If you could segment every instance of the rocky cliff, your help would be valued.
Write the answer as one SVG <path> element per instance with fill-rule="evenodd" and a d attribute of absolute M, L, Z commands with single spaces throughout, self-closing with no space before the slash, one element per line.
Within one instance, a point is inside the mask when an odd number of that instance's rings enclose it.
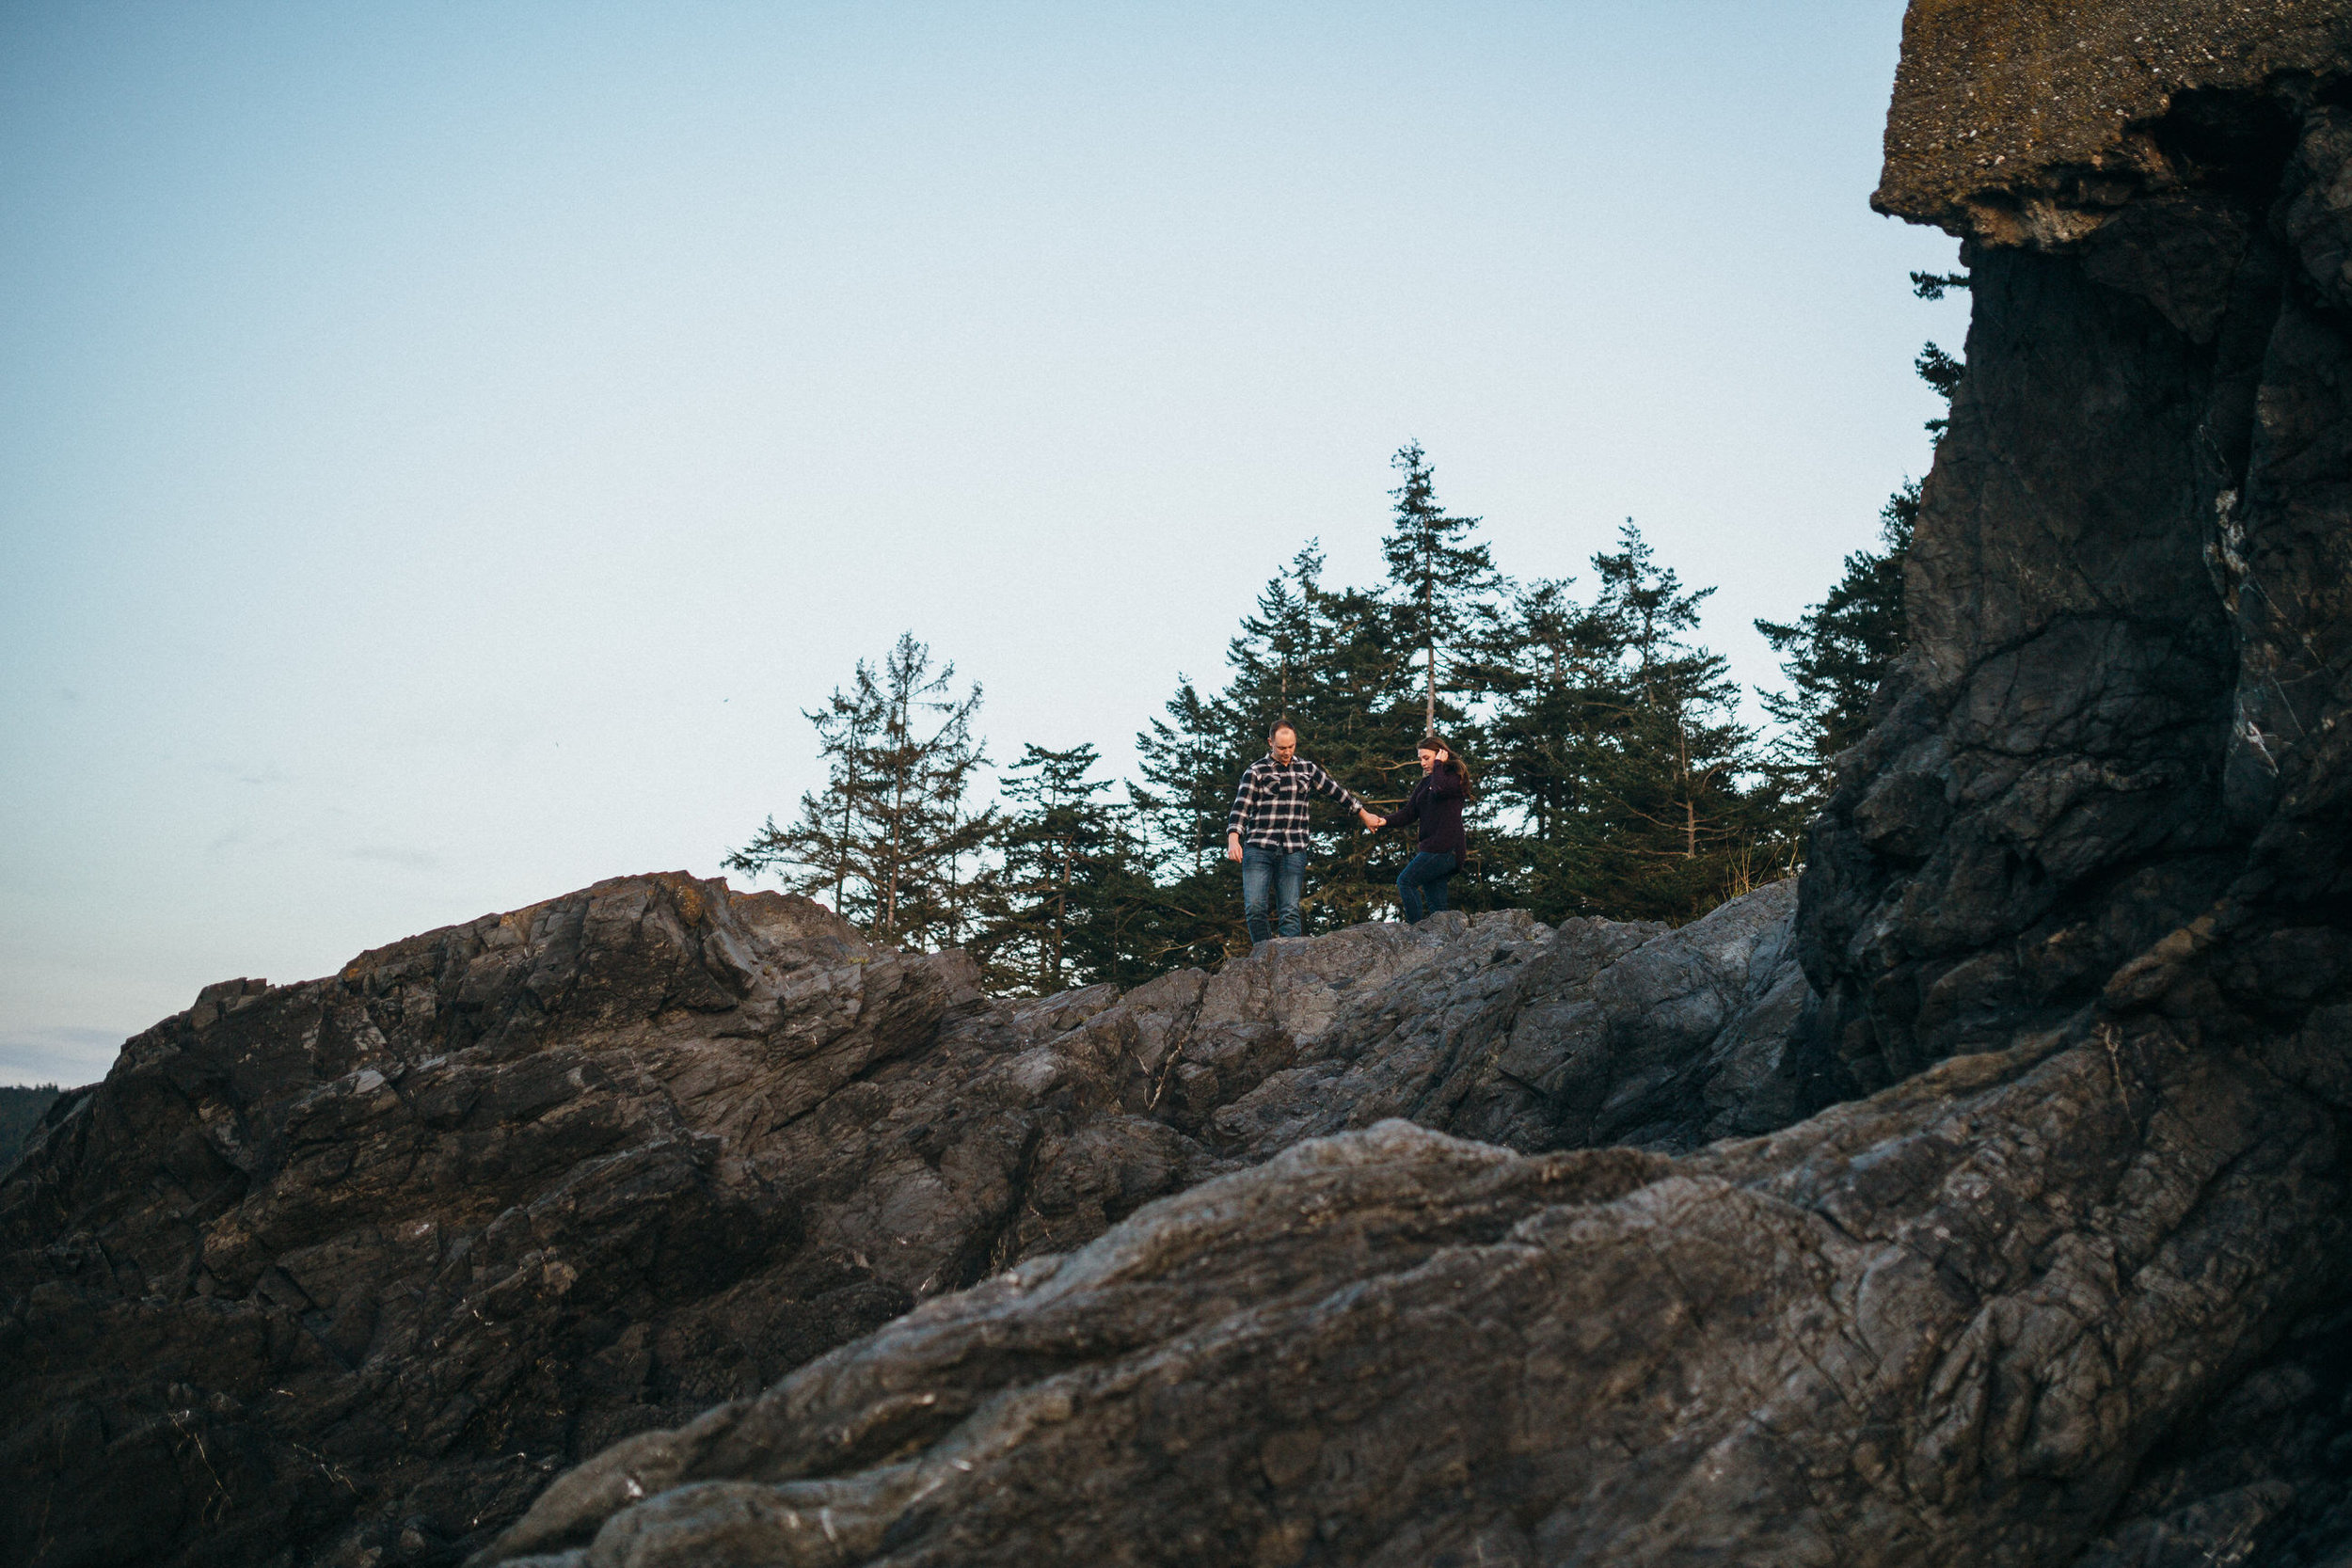
<path fill-rule="evenodd" d="M 1770 889 L 1679 931 L 1495 915 L 1281 943 L 1224 970 L 1017 1006 L 977 995 L 960 959 L 875 950 L 813 906 L 675 877 L 632 878 L 366 955 L 335 978 L 278 989 L 234 981 L 132 1043 L 104 1085 L 63 1101 L 0 1191 L 3 1550 L 28 1563 L 493 1562 L 574 1568 L 761 1562 L 2340 1564 L 2352 1559 L 2352 6 L 2317 0 L 1914 0 L 1879 204 L 1961 233 L 1976 287 L 1966 380 L 1924 498 L 1908 582 L 1915 641 L 1817 830 L 1802 887 Z"/>
<path fill-rule="evenodd" d="M 668 876 L 630 879 L 363 955 L 334 978 L 282 988 L 236 980 L 130 1042 L 105 1084 L 62 1101 L 0 1193 L 7 1284 L 0 1384 L 8 1389 L 0 1553 L 24 1563 L 448 1562 L 514 1518 L 559 1468 L 628 1434 L 686 1422 L 928 1301 L 1094 1238 L 1145 1204 L 1313 1137 L 1398 1116 L 1527 1149 L 1631 1140 L 1677 1148 L 1794 1119 L 1810 1090 L 1788 1026 L 1809 995 L 1788 936 L 1794 887 L 1769 890 L 1682 930 L 1579 921 L 1556 932 L 1508 912 L 1279 943 L 1214 975 L 1184 970 L 1121 996 L 1104 987 L 1022 1005 L 981 997 L 959 954 L 912 958 L 870 944 L 813 903 Z"/>

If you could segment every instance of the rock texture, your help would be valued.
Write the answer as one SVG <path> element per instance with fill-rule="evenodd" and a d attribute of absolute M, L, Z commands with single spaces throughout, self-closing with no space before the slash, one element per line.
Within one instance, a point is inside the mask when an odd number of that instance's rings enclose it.
<path fill-rule="evenodd" d="M 2299 88 L 2326 83 L 2352 52 L 2352 23 L 2340 0 L 2129 0 L 2059 6 L 2047 0 L 1914 0 L 1905 16 L 1903 50 L 1886 129 L 1884 167 L 1874 207 L 1992 244 L 2059 246 L 2084 237 L 2142 195 L 2175 193 L 2198 182 L 2193 104 L 2200 94 L 2262 95 L 2278 85 Z"/>
<path fill-rule="evenodd" d="M 32 1132 L 61 1093 L 55 1085 L 37 1086 L 0 1085 L 0 1172 L 12 1164 Z"/>
<path fill-rule="evenodd" d="M 65 1099 L 1 1190 L 1 1552 L 38 1564 L 452 1561 L 590 1568 L 803 1563 L 2332 1565 L 2352 1561 L 2352 46 L 2340 3 L 1915 1 L 1881 204 L 1962 231 L 1977 288 L 1967 371 L 1918 521 L 1909 587 L 1914 642 L 1818 827 L 1801 890 L 1770 889 L 1679 931 L 1491 915 L 1280 943 L 1227 970 L 1014 1005 L 976 995 L 961 959 L 874 950 L 812 906 L 674 877 L 631 879 L 365 956 L 337 978 L 278 990 L 234 981 L 132 1043 L 104 1085 Z"/>
<path fill-rule="evenodd" d="M 1807 991 L 1788 938 L 1794 886 L 1770 889 L 1681 931 L 1580 921 L 1556 933 L 1509 912 L 1279 942 L 1217 974 L 1180 971 L 1120 997 L 1104 987 L 1020 1005 L 980 997 L 960 955 L 910 958 L 871 945 L 814 904 L 673 877 L 633 878 L 366 954 L 333 978 L 292 987 L 230 981 L 129 1044 L 105 1084 L 58 1103 L 40 1145 L 0 1189 L 0 1387 L 7 1388 L 0 1558 L 37 1564 L 450 1561 L 514 1517 L 560 1466 L 640 1430 L 672 1427 L 907 1310 L 1039 1254 L 1084 1244 L 1151 1199 L 1261 1161 L 1306 1136 L 1402 1115 L 1532 1149 L 1634 1138 L 1671 1147 L 1794 1119 L 1807 1085 L 1785 1027 Z"/>
<path fill-rule="evenodd" d="M 1965 379 L 1926 493 L 1907 592 L 1915 641 L 1816 832 L 1798 937 L 1808 973 L 1827 996 L 1819 1027 L 1858 1084 L 1881 1085 L 2041 1026 L 2102 1035 L 2155 1016 L 2205 1049 L 2261 1063 L 2280 1101 L 2307 1095 L 2340 1125 L 2352 1041 L 2352 885 L 2344 863 L 2352 794 L 2345 705 L 2352 686 L 2352 6 L 2159 1 L 2047 9 L 2021 4 L 1913 6 L 1880 206 L 1961 233 L 1977 292 Z M 2343 1286 L 2331 1278 L 2263 1362 L 2153 1449 L 2086 1563 L 2334 1562 L 2352 1541 Z"/>
<path fill-rule="evenodd" d="M 2047 1038 L 1946 1066 L 1783 1133 L 1677 1161 L 1628 1148 L 1529 1157 L 1395 1123 L 1306 1145 L 1159 1205 L 1070 1258 L 1041 1260 L 926 1307 L 775 1386 L 673 1432 L 640 1435 L 559 1481 L 491 1557 L 585 1568 L 698 1564 L 1295 1563 L 2044 1562 L 2061 1560 L 2110 1514 L 2139 1450 L 2223 1386 L 2343 1273 L 2297 1261 L 2342 1249 L 2345 1169 L 2329 1110 L 2153 1022 L 2085 1046 Z"/>
<path fill-rule="evenodd" d="M 2329 986 L 2344 845 L 2343 700 L 2351 637 L 2351 350 L 2352 241 L 2352 7 L 2172 5 L 2071 7 L 2064 47 L 2044 39 L 1979 85 L 1952 39 L 1999 31 L 2025 7 L 1923 5 L 1914 7 L 1888 176 L 1909 215 L 1948 221 L 2004 191 L 2062 197 L 2081 158 L 2082 127 L 2031 145 L 2005 173 L 1911 139 L 1935 118 L 1980 116 L 1979 87 L 2069 70 L 2128 31 L 2170 41 L 2131 58 L 2135 95 L 2084 99 L 2113 121 L 2106 145 L 2146 153 L 2145 180 L 2106 207 L 2075 209 L 2064 245 L 1990 223 L 1967 230 L 1976 299 L 1965 376 L 1924 500 L 1907 586 L 1914 642 L 1815 839 L 1800 936 L 1809 974 L 1831 999 L 1842 1059 L 1867 1086 L 2069 1015 L 2169 932 L 2198 949 L 2249 922 L 2307 930 L 2314 962 L 2303 999 Z M 1936 170 L 1935 193 L 1894 176 L 1913 165 Z M 1986 133 L 2024 136 L 2017 118 L 1994 115 Z"/>
<path fill-rule="evenodd" d="M 1533 1074 L 1498 1050 L 1467 1093 L 1393 1103 L 1412 1117 L 1299 1144 L 1142 1211 L 1075 1254 L 1018 1266 L 678 1429 L 638 1435 L 552 1486 L 487 1560 L 639 1568 L 679 1562 L 2341 1563 L 2352 1559 L 2345 1136 L 2352 1113 L 2352 43 L 2344 5 L 1915 3 L 1881 204 L 1963 233 L 1977 291 L 1967 375 L 1925 498 L 1910 568 L 1914 643 L 1816 834 L 1794 936 L 1820 1006 L 1794 1003 L 1775 1059 L 1795 1108 L 1848 1088 L 1863 1095 L 1764 1136 L 1698 1148 L 1535 1153 L 1547 1137 L 1643 1138 L 1647 1116 L 1577 1119 L 1573 1048 Z M 1280 1111 L 1280 1074 L 1222 1114 L 1232 1132 L 1341 1125 Z M 1672 1148 L 1725 1129 L 1686 1121 L 1655 1141 Z"/>

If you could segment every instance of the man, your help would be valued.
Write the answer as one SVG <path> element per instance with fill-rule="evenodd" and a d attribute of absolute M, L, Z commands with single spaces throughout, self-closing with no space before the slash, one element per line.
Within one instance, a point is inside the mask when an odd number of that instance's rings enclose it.
<path fill-rule="evenodd" d="M 1229 818 L 1227 856 L 1241 864 L 1245 912 L 1253 946 L 1269 939 L 1268 906 L 1271 895 L 1280 936 L 1296 937 L 1302 934 L 1299 906 L 1308 842 L 1308 797 L 1316 792 L 1347 805 L 1360 819 L 1372 815 L 1363 801 L 1335 782 L 1320 765 L 1296 757 L 1297 736 L 1294 726 L 1281 721 L 1268 735 L 1269 752 L 1244 771 Z"/>

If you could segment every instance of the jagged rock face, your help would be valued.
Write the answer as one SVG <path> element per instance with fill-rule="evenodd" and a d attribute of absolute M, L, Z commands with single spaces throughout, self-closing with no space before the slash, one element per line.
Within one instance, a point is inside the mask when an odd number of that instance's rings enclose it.
<path fill-rule="evenodd" d="M 1769 1078 L 1801 1109 L 1840 1083 L 1873 1092 L 1767 1136 L 1693 1152 L 1514 1153 L 1428 1131 L 1452 1125 L 1529 1149 L 1586 1135 L 1684 1145 L 1726 1124 L 1626 1109 L 1638 1069 L 1586 1114 L 1573 1048 L 1531 1070 L 1503 1044 L 1422 1046 L 1399 1030 L 1391 1060 L 1429 1064 L 1393 1095 L 1331 1051 L 1217 1113 L 1227 1136 L 1332 1131 L 1141 1211 L 1078 1253 L 1013 1268 L 677 1430 L 640 1434 L 563 1479 L 485 1560 L 612 1568 L 692 1562 L 2174 1563 L 2340 1564 L 2352 1550 L 2344 1212 L 2352 1111 L 2352 37 L 2342 4 L 1915 2 L 1881 202 L 1963 231 L 1978 289 L 1966 379 L 1925 499 L 1910 578 L 1914 646 L 1817 832 L 1795 943 L 1823 1003 L 1788 999 Z M 1498 1013 L 1487 1040 L 1575 1026 L 1577 944 L 1555 939 L 1556 995 Z M 1341 1084 L 1422 1121 L 1345 1132 L 1303 1091 Z"/>
<path fill-rule="evenodd" d="M 799 1090 L 804 1103 L 917 1042 L 970 993 L 958 966 L 877 952 L 804 901 L 741 899 L 679 879 L 630 880 L 369 953 L 333 979 L 279 989 L 241 981 L 209 988 L 195 1008 L 132 1040 L 103 1086 L 53 1110 L 47 1136 L 0 1190 L 9 1287 L 0 1346 L 10 1426 L 0 1538 L 33 1562 L 262 1561 L 282 1546 L 314 1544 L 394 1483 L 410 1492 L 405 1533 L 421 1548 L 520 1504 L 562 1458 L 742 1389 L 905 1308 L 909 1295 L 801 1246 L 803 1219 L 730 1150 L 723 1128 L 746 1101 Z"/>
<path fill-rule="evenodd" d="M 2005 1044 L 2020 1027 L 2112 1028 L 2157 1015 L 2201 1050 L 2239 1052 L 2342 1128 L 2352 1053 L 2352 8 L 2331 3 L 2249 7 L 2165 0 L 2028 16 L 2021 5 L 1914 6 L 1880 205 L 1961 232 L 1977 290 L 1965 378 L 1923 500 L 1907 593 L 1915 641 L 1816 832 L 1798 938 L 1809 974 L 1827 994 L 1819 1026 L 1858 1083 L 1889 1083 L 1941 1058 Z M 2333 1563 L 2352 1542 L 2352 1417 L 2343 1336 L 2352 1304 L 2332 1280 L 2279 1345 L 2150 1451 L 2083 1564 Z"/>
<path fill-rule="evenodd" d="M 447 1562 L 512 1519 L 562 1465 L 759 1387 L 914 1306 L 1045 1252 L 1083 1245 L 1150 1200 L 1262 1160 L 1310 1134 L 1406 1114 L 1534 1150 L 1636 1137 L 1672 1146 L 1794 1119 L 1806 1086 L 1783 1024 L 1805 991 L 1788 934 L 1794 887 L 1770 889 L 1682 931 L 1578 921 L 1557 934 L 1513 912 L 1279 942 L 1215 975 L 1185 970 L 1120 996 L 1104 987 L 1020 1005 L 980 997 L 960 955 L 911 958 L 873 945 L 809 902 L 660 876 L 628 879 L 367 954 L 332 979 L 282 988 L 231 981 L 131 1043 L 104 1085 L 55 1109 L 43 1141 L 0 1189 L 0 1243 L 8 1258 L 0 1362 L 7 1415 L 0 1559 L 43 1565 L 258 1561 Z"/>
<path fill-rule="evenodd" d="M 1790 941 L 1795 885 L 1787 881 L 1728 904 L 1678 931 L 1656 924 L 1574 920 L 1549 935 L 1515 914 L 1485 917 L 1409 987 L 1391 986 L 1250 1092 L 1217 1113 L 1214 1129 L 1241 1162 L 1254 1164 L 1298 1141 L 1396 1118 L 1528 1152 L 1626 1144 L 1680 1152 L 1723 1136 L 1776 1130 L 1834 1098 L 1842 1081 L 1804 1028 L 1813 1000 Z M 1359 927 L 1366 936 L 1399 929 Z"/>
<path fill-rule="evenodd" d="M 2097 996 L 2122 965 L 2169 933 L 2303 929 L 2315 966 L 2297 985 L 2304 1000 L 2342 985 L 2344 793 L 2343 711 L 2352 643 L 2352 114 L 2335 101 L 2352 53 L 2282 64 L 2288 45 L 2349 26 L 2342 8 L 2234 9 L 2235 47 L 2217 47 L 2216 76 L 2238 83 L 2248 57 L 2271 65 L 2251 86 L 2176 91 L 2170 110 L 2130 132 L 2145 189 L 2107 210 L 2073 206 L 2062 247 L 1970 244 L 1976 301 L 1965 377 L 1922 502 L 1907 591 L 1914 641 L 1815 836 L 1799 936 L 1809 975 L 1832 1001 L 1830 1030 L 1860 1085 L 1886 1084 L 1947 1055 L 2000 1045 L 2017 1026 L 2049 1025 Z M 1998 189 L 2075 198 L 2071 165 L 2036 168 L 2029 158 Z M 2120 6 L 2093 20 L 2093 33 L 2132 20 Z"/>
<path fill-rule="evenodd" d="M 1014 1269 L 675 1432 L 641 1434 L 558 1481 L 488 1560 L 569 1568 L 658 1568 L 716 1562 L 929 1565 L 1035 1562 L 1465 1564 L 2060 1561 L 2108 1516 L 2139 1452 L 2342 1279 L 2345 1168 L 2334 1111 L 2153 1021 L 2081 1045 L 2049 1037 L 1946 1066 L 1767 1139 L 1729 1143 L 1683 1161 L 1625 1148 L 1528 1158 L 1394 1122 L 1307 1145 L 1157 1205 L 1079 1253 Z"/>
<path fill-rule="evenodd" d="M 1352 1563 L 2335 1564 L 2352 1551 L 2352 1262 L 2343 1218 L 2352 1191 L 2352 651 L 2351 117 L 2344 5 L 1915 0 L 1882 203 L 1963 230 L 1978 288 L 1969 365 L 1914 545 L 1910 655 L 1820 826 L 1794 921 L 1782 887 L 1679 930 L 1458 916 L 1275 945 L 1226 970 L 1013 1006 L 977 996 L 961 960 L 873 950 L 809 906 L 671 878 L 634 879 L 389 949 L 310 987 L 225 987 L 136 1042 L 0 1186 L 8 1546 L 40 1563 L 449 1560 L 538 1497 L 480 1560 L 586 1568 L 705 1563 Z"/>

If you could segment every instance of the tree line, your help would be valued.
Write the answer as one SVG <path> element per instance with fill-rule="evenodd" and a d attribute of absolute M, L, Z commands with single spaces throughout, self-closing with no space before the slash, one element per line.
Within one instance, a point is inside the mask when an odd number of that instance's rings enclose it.
<path fill-rule="evenodd" d="M 1041 993 L 1103 980 L 1128 987 L 1178 965 L 1209 963 L 1248 949 L 1237 888 L 1222 853 L 1233 786 L 1277 719 L 1295 724 L 1305 753 L 1381 806 L 1401 802 L 1418 775 L 1413 745 L 1425 733 L 1446 734 L 1475 765 L 1470 854 L 1452 891 L 1455 908 L 1524 907 L 1548 923 L 1581 915 L 1681 922 L 1794 869 L 1836 754 L 1861 737 L 1879 680 L 1903 646 L 1902 566 L 1919 500 L 1913 482 L 1883 507 L 1880 548 L 1852 553 L 1827 595 L 1791 623 L 1755 623 L 1782 657 L 1788 690 L 1758 693 L 1771 725 L 1762 733 L 1742 723 L 1726 661 L 1696 640 L 1702 606 L 1714 589 L 1687 585 L 1629 519 L 1580 594 L 1576 578 L 1510 578 L 1477 535 L 1481 521 L 1445 509 L 1429 455 L 1414 442 L 1398 451 L 1380 582 L 1334 584 L 1313 540 L 1271 577 L 1238 624 L 1215 687 L 1184 677 L 1136 738 L 1140 779 L 1103 779 L 1097 749 L 1025 744 L 985 801 L 977 785 L 989 762 L 975 725 L 983 694 L 909 631 L 809 713 L 827 772 L 784 824 L 771 817 L 724 864 L 816 897 L 892 946 L 963 946 L 997 990 Z M 1366 835 L 1333 817 L 1317 823 L 1304 917 L 1311 933 L 1392 911 L 1402 835 Z M 1915 368 L 1948 400 L 1963 367 L 1930 342 Z M 1967 284 L 1964 277 L 1912 275 L 1922 298 Z"/>

